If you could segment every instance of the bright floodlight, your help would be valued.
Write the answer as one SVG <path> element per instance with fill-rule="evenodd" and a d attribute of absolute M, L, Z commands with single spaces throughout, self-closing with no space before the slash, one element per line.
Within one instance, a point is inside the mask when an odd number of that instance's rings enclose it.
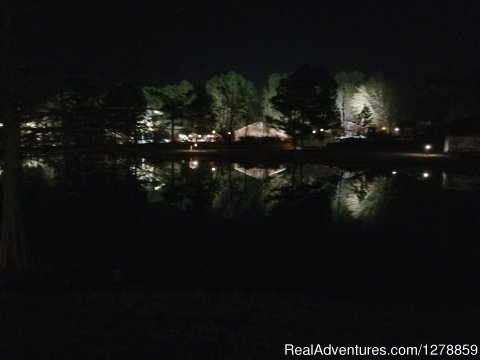
<path fill-rule="evenodd" d="M 229 130 L 228 135 L 231 135 L 231 132 Z"/>
<path fill-rule="evenodd" d="M 312 130 L 312 132 L 314 135 L 317 131 L 316 130 Z"/>
<path fill-rule="evenodd" d="M 213 166 L 211 169 L 212 172 L 215 172 L 216 170 L 215 166 L 214 168 Z"/>
<path fill-rule="evenodd" d="M 426 144 L 425 146 L 425 150 L 428 150 L 426 151 L 431 150 L 431 148 L 432 148 L 430 144 Z"/>
<path fill-rule="evenodd" d="M 399 132 L 400 129 L 397 127 L 395 127 L 394 130 L 395 132 Z"/>
<path fill-rule="evenodd" d="M 397 171 L 392 171 L 392 174 L 395 175 L 397 174 Z"/>
<path fill-rule="evenodd" d="M 319 130 L 322 132 L 324 132 L 324 129 L 322 128 Z"/>
<path fill-rule="evenodd" d="M 422 176 L 423 178 L 427 178 L 431 175 L 427 172 L 423 172 Z"/>

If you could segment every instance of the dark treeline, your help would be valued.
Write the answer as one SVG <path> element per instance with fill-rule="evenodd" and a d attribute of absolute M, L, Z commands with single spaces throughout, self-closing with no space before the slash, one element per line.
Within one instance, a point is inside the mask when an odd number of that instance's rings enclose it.
<path fill-rule="evenodd" d="M 213 132 L 221 136 L 215 139 L 230 140 L 234 131 L 261 120 L 270 126 L 286 131 L 294 143 L 303 140 L 316 129 L 325 128 L 332 129 L 339 135 L 353 135 L 378 133 L 381 129 L 392 134 L 395 128 L 407 129 L 411 136 L 442 137 L 446 124 L 457 119 L 479 114 L 480 77 L 476 73 L 464 81 L 405 77 L 393 74 L 378 74 L 369 76 L 359 71 L 329 73 L 327 69 L 306 64 L 289 73 L 271 73 L 264 89 L 257 89 L 253 83 L 240 74 L 232 71 L 214 76 L 204 84 L 194 85 L 185 80 L 169 84 L 148 84 L 138 81 L 108 81 L 103 78 L 78 75 L 69 75 L 19 82 L 17 106 L 22 123 L 23 140 L 28 146 L 55 145 L 88 147 L 104 143 L 153 143 L 182 141 L 181 134 L 209 134 Z"/>

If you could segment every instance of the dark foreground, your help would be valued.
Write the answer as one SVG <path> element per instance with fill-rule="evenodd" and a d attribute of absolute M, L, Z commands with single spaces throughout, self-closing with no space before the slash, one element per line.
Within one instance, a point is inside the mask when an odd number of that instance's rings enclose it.
<path fill-rule="evenodd" d="M 285 343 L 303 346 L 314 344 L 348 346 L 375 346 L 435 344 L 478 344 L 478 324 L 480 317 L 477 307 L 459 307 L 439 303 L 433 304 L 426 302 L 416 304 L 399 302 L 385 303 L 339 300 L 302 293 L 174 291 L 134 292 L 55 292 L 44 293 L 3 293 L 0 297 L 0 355 L 1 360 L 20 359 L 241 359 L 283 359 Z"/>

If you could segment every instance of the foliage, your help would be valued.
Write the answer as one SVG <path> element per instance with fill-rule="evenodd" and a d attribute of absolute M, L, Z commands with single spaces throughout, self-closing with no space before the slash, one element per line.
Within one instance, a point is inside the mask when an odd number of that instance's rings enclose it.
<path fill-rule="evenodd" d="M 213 111 L 219 127 L 224 134 L 227 132 L 233 132 L 234 128 L 242 124 L 246 125 L 255 120 L 259 113 L 258 108 L 259 102 L 258 95 L 252 83 L 239 74 L 231 71 L 217 76 L 209 80 L 206 85 L 206 89 L 213 99 Z"/>
<path fill-rule="evenodd" d="M 215 117 L 213 111 L 213 99 L 203 86 L 198 86 L 193 89 L 193 99 L 190 103 L 187 110 L 186 118 L 191 128 L 198 131 L 202 131 L 208 129 L 213 128 L 215 123 Z"/>
<path fill-rule="evenodd" d="M 355 116 L 353 110 L 351 106 L 351 101 L 353 96 L 357 90 L 358 87 L 364 83 L 365 79 L 365 75 L 356 70 L 351 72 L 346 72 L 342 71 L 335 75 L 335 80 L 337 84 L 337 106 L 340 112 L 341 122 L 345 127 L 346 121 L 355 121 Z"/>
<path fill-rule="evenodd" d="M 138 123 L 145 112 L 147 104 L 144 93 L 139 87 L 132 83 L 127 82 L 118 84 L 107 93 L 103 103 L 104 108 L 107 112 L 107 121 L 106 128 L 116 134 L 128 140 L 132 139 L 137 143 L 138 135 Z"/>
<path fill-rule="evenodd" d="M 356 116 L 355 121 L 356 124 L 364 128 L 372 127 L 374 125 L 372 113 L 370 109 L 366 106 L 365 106 L 361 112 Z"/>
<path fill-rule="evenodd" d="M 306 64 L 281 81 L 276 94 L 271 100 L 273 108 L 283 115 L 278 125 L 282 128 L 292 137 L 295 143 L 298 138 L 303 139 L 306 134 L 311 132 L 312 128 L 327 127 L 336 127 L 338 124 L 338 114 L 335 102 L 336 92 L 336 85 L 333 78 L 326 69 L 319 67 L 312 67 Z"/>
<path fill-rule="evenodd" d="M 162 110 L 165 114 L 166 118 L 170 121 L 170 134 L 172 143 L 175 139 L 175 123 L 188 117 L 188 108 L 194 98 L 193 89 L 193 85 L 184 79 L 177 84 L 169 84 L 159 89 L 159 93 L 160 99 L 163 103 Z"/>
<path fill-rule="evenodd" d="M 372 77 L 365 83 L 358 87 L 356 93 L 352 96 L 351 104 L 354 114 L 358 115 L 363 111 L 364 107 L 368 107 L 372 114 L 372 119 L 376 127 L 388 126 L 390 129 L 396 122 L 398 107 L 398 92 L 393 87 L 391 83 L 380 77 Z"/>
<path fill-rule="evenodd" d="M 279 112 L 274 109 L 270 101 L 273 97 L 277 95 L 277 90 L 279 86 L 281 81 L 290 75 L 287 73 L 273 73 L 268 76 L 267 87 L 263 89 L 262 97 L 263 111 L 263 118 L 267 120 L 272 119 L 278 119 L 282 116 Z"/>

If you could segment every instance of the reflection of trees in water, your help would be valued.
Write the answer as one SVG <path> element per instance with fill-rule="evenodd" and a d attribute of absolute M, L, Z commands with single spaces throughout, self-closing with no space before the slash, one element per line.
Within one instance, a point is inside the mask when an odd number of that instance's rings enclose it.
<path fill-rule="evenodd" d="M 222 168 L 218 175 L 217 182 L 217 186 L 215 191 L 211 209 L 212 213 L 216 214 L 223 217 L 232 218 L 244 215 L 254 216 L 257 215 L 262 216 L 269 212 L 270 209 L 273 205 L 271 201 L 271 193 L 284 184 L 288 179 L 283 172 L 277 172 L 281 167 L 250 167 L 238 164 L 230 164 Z"/>
<path fill-rule="evenodd" d="M 316 164 L 294 164 L 290 166 L 290 170 L 288 180 L 283 186 L 276 189 L 276 193 L 272 195 L 276 198 L 284 200 L 290 199 L 290 201 L 302 201 L 303 198 L 311 196 L 324 190 L 326 186 L 330 185 L 332 180 L 336 177 L 338 170 L 328 166 Z"/>
<path fill-rule="evenodd" d="M 367 222 L 373 222 L 378 220 L 379 216 L 384 209 L 387 200 L 387 196 L 391 191 L 391 180 L 384 176 L 376 176 L 370 177 L 366 173 L 358 176 L 340 180 L 337 185 L 335 195 L 332 202 L 332 206 L 334 217 L 338 220 L 359 220 Z"/>

